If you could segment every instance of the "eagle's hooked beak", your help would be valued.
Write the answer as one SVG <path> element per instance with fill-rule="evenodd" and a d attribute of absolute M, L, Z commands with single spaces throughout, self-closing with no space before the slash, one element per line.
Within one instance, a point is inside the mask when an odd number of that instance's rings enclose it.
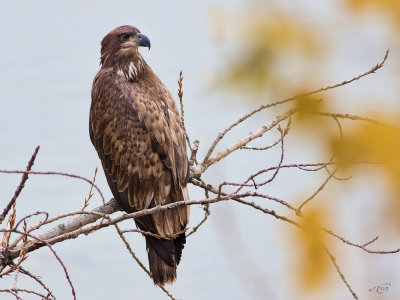
<path fill-rule="evenodd" d="M 138 41 L 138 45 L 142 47 L 148 47 L 150 51 L 151 44 L 149 38 L 145 35 L 141 33 L 139 33 L 137 34 L 139 38 Z"/>

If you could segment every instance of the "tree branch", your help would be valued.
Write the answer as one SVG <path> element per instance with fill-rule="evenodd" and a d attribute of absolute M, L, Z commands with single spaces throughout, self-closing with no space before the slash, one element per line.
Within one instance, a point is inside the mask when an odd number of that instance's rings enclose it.
<path fill-rule="evenodd" d="M 203 173 L 208 167 L 216 163 L 233 152 L 242 147 L 247 145 L 251 141 L 260 137 L 265 133 L 273 128 L 281 122 L 285 120 L 295 113 L 295 109 L 291 109 L 281 116 L 276 117 L 274 121 L 269 124 L 262 127 L 255 132 L 250 134 L 224 150 L 218 153 L 214 157 L 207 159 L 205 158 L 203 162 L 193 167 L 192 172 L 194 177 L 199 175 Z"/>

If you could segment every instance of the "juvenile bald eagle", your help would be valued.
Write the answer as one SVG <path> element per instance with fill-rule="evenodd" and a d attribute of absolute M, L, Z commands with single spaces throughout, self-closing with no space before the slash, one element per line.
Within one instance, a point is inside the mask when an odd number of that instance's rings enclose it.
<path fill-rule="evenodd" d="M 89 123 L 90 138 L 100 158 L 110 188 L 115 198 L 123 209 L 129 213 L 156 206 L 188 199 L 187 185 L 189 174 L 188 162 L 184 134 L 179 114 L 172 95 L 144 60 L 138 50 L 141 46 L 150 48 L 150 40 L 135 27 L 125 25 L 117 28 L 106 35 L 101 42 L 101 68 L 95 77 L 92 88 L 92 98 Z M 189 213 L 188 205 L 163 211 L 135 219 L 136 224 L 141 230 L 157 234 L 159 238 L 145 235 L 150 269 L 155 284 L 162 285 L 173 282 L 176 278 L 176 271 L 186 239 L 184 231 L 188 223 Z"/>

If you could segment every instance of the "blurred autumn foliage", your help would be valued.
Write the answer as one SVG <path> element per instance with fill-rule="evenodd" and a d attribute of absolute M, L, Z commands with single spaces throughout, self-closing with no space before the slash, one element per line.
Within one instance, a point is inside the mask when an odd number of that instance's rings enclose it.
<path fill-rule="evenodd" d="M 287 15 L 273 14 L 267 14 L 255 12 L 250 12 L 238 14 L 233 16 L 219 15 L 218 18 L 223 18 L 230 24 L 229 28 L 234 28 L 234 34 L 227 32 L 229 41 L 234 43 L 237 50 L 235 57 L 226 67 L 221 78 L 220 85 L 230 88 L 234 87 L 242 91 L 254 93 L 261 93 L 272 89 L 278 92 L 288 91 L 289 86 L 287 82 L 288 73 L 291 69 L 290 65 L 295 66 L 300 63 L 303 59 L 312 60 L 321 52 L 319 41 L 311 29 L 305 24 Z"/>
<path fill-rule="evenodd" d="M 400 2 L 396 0 L 347 0 L 348 6 L 354 11 L 358 13 L 369 13 L 382 14 L 388 17 L 388 21 L 389 20 L 396 26 L 400 26 Z"/>
<path fill-rule="evenodd" d="M 320 229 L 319 226 L 326 222 L 327 214 L 321 209 L 312 208 L 305 214 L 301 224 L 303 230 L 293 237 L 297 242 L 298 248 L 297 269 L 302 271 L 302 276 L 300 276 L 300 283 L 307 289 L 311 290 L 316 287 L 324 284 L 329 271 L 330 264 L 328 256 L 326 254 L 325 247 L 330 247 L 329 241 Z"/>
<path fill-rule="evenodd" d="M 212 15 L 212 22 L 216 39 L 223 44 L 231 46 L 226 53 L 226 58 L 221 64 L 221 72 L 216 77 L 217 86 L 224 92 L 241 93 L 248 99 L 255 95 L 267 104 L 286 97 L 302 93 L 356 76 L 362 72 L 361 64 L 365 66 L 367 60 L 377 62 L 387 48 L 391 48 L 390 65 L 380 77 L 371 77 L 365 82 L 319 95 L 296 97 L 292 107 L 296 112 L 294 126 L 300 126 L 303 134 L 318 133 L 318 144 L 312 146 L 327 149 L 326 157 L 338 173 L 348 179 L 358 174 L 355 166 L 362 162 L 374 165 L 366 170 L 372 175 L 381 174 L 380 180 L 389 184 L 396 197 L 389 199 L 389 210 L 396 210 L 395 218 L 398 226 L 400 210 L 400 132 L 398 121 L 400 110 L 398 98 L 400 84 L 398 75 L 400 42 L 400 0 L 344 0 L 340 1 L 322 1 L 318 4 L 314 1 L 299 1 L 295 3 L 260 1 L 248 1 L 247 10 L 235 11 L 229 10 L 215 10 Z M 320 286 L 329 269 L 329 260 L 323 245 L 328 246 L 319 226 L 332 216 L 320 209 L 305 207 L 300 231 L 293 242 L 298 249 L 298 275 L 305 289 Z M 388 215 L 375 215 L 382 227 L 389 226 Z M 335 126 L 335 130 L 326 122 L 328 117 Z M 330 9 L 320 9 L 324 4 Z M 381 168 L 386 171 L 382 173 L 376 171 Z M 331 178 L 339 179 L 331 173 Z M 336 195 L 330 194 L 332 200 Z"/>
<path fill-rule="evenodd" d="M 332 144 L 332 149 L 336 159 L 337 163 L 341 168 L 346 169 L 350 168 L 360 161 L 369 161 L 381 163 L 384 167 L 387 173 L 387 177 L 392 185 L 393 190 L 397 192 L 400 200 L 400 160 L 399 156 L 400 150 L 400 129 L 391 127 L 380 124 L 368 123 L 362 123 L 352 127 L 342 139 L 333 139 Z"/>

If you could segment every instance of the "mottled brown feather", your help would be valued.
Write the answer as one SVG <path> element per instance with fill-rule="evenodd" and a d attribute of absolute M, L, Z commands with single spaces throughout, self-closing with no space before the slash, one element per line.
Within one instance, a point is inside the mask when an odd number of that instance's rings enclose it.
<path fill-rule="evenodd" d="M 172 202 L 186 199 L 184 190 L 188 179 L 188 165 L 185 142 L 178 112 L 172 96 L 162 83 L 147 66 L 141 81 L 132 83 L 124 80 L 110 69 L 101 69 L 94 80 L 92 95 L 93 99 L 90 116 L 90 136 L 102 161 L 105 172 L 116 186 L 118 192 L 127 193 L 128 204 L 134 211 L 165 203 L 170 190 L 173 196 Z M 153 221 L 159 230 L 163 229 L 160 235 L 169 232 L 166 237 L 179 231 L 188 223 L 177 226 L 177 222 L 164 221 L 165 213 L 171 219 L 179 218 L 187 221 L 187 209 L 170 210 L 163 214 L 152 216 Z M 131 192 L 127 191 L 130 185 Z"/>
<path fill-rule="evenodd" d="M 135 35 L 140 30 L 127 25 L 116 28 L 102 40 L 101 59 L 102 66 L 94 80 L 92 90 L 92 101 L 89 122 L 90 138 L 99 155 L 109 185 L 114 196 L 125 211 L 132 212 L 165 204 L 188 199 L 187 186 L 189 170 L 184 134 L 178 110 L 171 94 L 134 47 L 128 50 L 122 47 L 121 34 L 127 33 Z M 176 208 L 141 217 L 135 220 L 139 228 L 158 234 L 165 239 L 157 239 L 146 236 L 146 243 L 149 254 L 150 269 L 155 283 L 162 285 L 174 281 L 176 277 L 176 266 L 180 259 L 186 236 L 181 232 L 188 224 L 189 210 L 188 205 Z M 134 68 L 135 73 L 126 73 Z"/>

